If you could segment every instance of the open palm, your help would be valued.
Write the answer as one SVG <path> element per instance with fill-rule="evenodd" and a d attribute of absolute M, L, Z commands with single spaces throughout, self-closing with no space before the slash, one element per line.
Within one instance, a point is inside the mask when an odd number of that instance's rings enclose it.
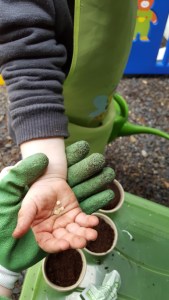
<path fill-rule="evenodd" d="M 75 196 L 68 184 L 64 179 L 56 178 L 44 178 L 46 179 L 39 180 L 34 183 L 29 190 L 24 199 L 18 217 L 18 223 L 13 235 L 15 237 L 20 237 L 26 233 L 31 226 L 37 242 L 40 247 L 45 251 L 49 253 L 65 250 L 69 248 L 82 248 L 86 246 L 87 241 L 96 239 L 97 235 L 96 231 L 92 227 L 98 224 L 98 219 L 94 216 L 89 216 L 82 212 Z"/>

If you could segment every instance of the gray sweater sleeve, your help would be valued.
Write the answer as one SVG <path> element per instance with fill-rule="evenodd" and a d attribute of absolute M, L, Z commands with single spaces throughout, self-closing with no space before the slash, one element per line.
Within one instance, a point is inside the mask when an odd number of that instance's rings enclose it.
<path fill-rule="evenodd" d="M 6 82 L 9 100 L 9 112 L 11 120 L 11 124 L 15 134 L 17 143 L 19 144 L 25 141 L 37 138 L 62 136 L 67 138 L 68 134 L 67 129 L 68 120 L 64 113 L 64 104 L 62 92 L 62 87 L 65 77 L 63 70 L 66 60 L 67 54 L 65 46 L 57 40 L 57 36 L 62 35 L 63 26 L 65 26 L 64 19 L 61 18 L 60 13 L 65 8 L 61 7 L 60 11 L 57 11 L 56 4 L 60 2 L 66 3 L 65 0 L 60 1 L 44 0 L 34 0 L 30 1 L 22 0 L 0 0 L 0 70 Z M 57 30 L 56 26 L 59 20 L 63 22 Z M 66 18 L 66 13 L 64 13 L 62 18 Z"/>

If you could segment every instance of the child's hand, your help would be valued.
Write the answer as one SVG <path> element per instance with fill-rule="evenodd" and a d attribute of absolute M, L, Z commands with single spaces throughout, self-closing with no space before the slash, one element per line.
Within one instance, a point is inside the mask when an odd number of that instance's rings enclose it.
<path fill-rule="evenodd" d="M 30 188 L 23 200 L 21 208 L 18 215 L 18 221 L 17 226 L 13 234 L 13 236 L 18 238 L 25 234 L 31 226 L 39 246 L 46 252 L 55 252 L 70 248 L 83 248 L 88 240 L 92 240 L 96 239 L 97 235 L 96 231 L 91 228 L 98 223 L 98 219 L 94 216 L 88 216 L 82 212 L 75 196 L 71 189 L 66 182 L 67 178 L 67 161 L 64 143 L 64 139 L 60 138 L 52 138 L 50 139 L 34 140 L 21 145 L 21 149 L 23 157 L 24 158 L 38 152 L 42 152 L 47 155 L 49 162 L 48 166 L 44 175 L 37 180 Z"/>
<path fill-rule="evenodd" d="M 30 188 L 22 202 L 21 208 L 18 215 L 18 221 L 17 226 L 13 234 L 14 238 L 18 238 L 25 234 L 31 226 L 39 246 L 45 251 L 50 253 L 68 249 L 69 248 L 82 248 L 86 246 L 87 241 L 96 239 L 97 235 L 96 231 L 91 228 L 97 225 L 98 219 L 94 216 L 86 215 L 81 209 L 75 195 L 77 194 L 78 200 L 85 200 L 82 206 L 84 211 L 90 214 L 100 208 L 113 198 L 113 193 L 111 190 L 100 193 L 102 195 L 97 194 L 99 191 L 105 189 L 105 185 L 114 179 L 114 172 L 112 169 L 107 172 L 103 171 L 105 163 L 105 158 L 100 154 L 94 154 L 85 159 L 89 151 L 89 145 L 83 141 L 73 144 L 66 148 L 66 153 L 65 155 L 64 143 L 63 139 L 57 139 L 32 141 L 22 147 L 23 156 L 27 156 L 34 153 L 38 150 L 46 154 L 49 159 L 48 167 L 44 175 L 37 180 Z M 67 174 L 67 162 L 68 164 L 68 177 Z M 75 189 L 74 193 L 72 189 Z"/>
<path fill-rule="evenodd" d="M 96 239 L 97 235 L 96 231 L 92 227 L 98 224 L 98 219 L 94 216 L 89 216 L 82 212 L 74 194 L 64 179 L 60 179 L 55 177 L 51 178 L 51 174 L 48 178 L 47 174 L 41 178 L 32 185 L 22 203 L 22 206 L 19 214 L 18 223 L 13 235 L 15 237 L 19 237 L 25 233 L 29 228 L 31 226 L 39 246 L 46 252 L 56 252 L 70 248 L 81 248 L 85 247 L 87 241 Z"/>
<path fill-rule="evenodd" d="M 36 154 L 24 159 L 13 167 L 5 168 L 0 175 L 0 224 L 1 228 L 0 235 L 0 285 L 9 289 L 13 288 L 14 284 L 18 277 L 20 271 L 26 269 L 41 260 L 46 254 L 42 248 L 48 252 L 53 252 L 69 248 L 76 248 L 85 247 L 86 241 L 96 238 L 96 232 L 91 228 L 96 225 L 98 221 L 96 217 L 87 215 L 81 211 L 75 196 L 80 200 L 84 211 L 90 213 L 102 207 L 103 203 L 105 199 L 113 196 L 109 190 L 104 186 L 114 179 L 114 171 L 110 168 L 103 168 L 105 159 L 102 155 L 95 154 L 85 158 L 88 152 L 84 151 L 84 141 L 81 148 L 78 141 L 76 149 L 74 144 L 67 148 L 68 167 L 68 181 L 73 188 L 74 193 L 64 178 L 59 178 L 58 175 L 51 172 L 51 167 L 49 173 L 46 172 L 49 161 L 45 154 Z M 16 239 L 11 236 L 14 231 L 17 237 L 23 235 L 22 239 Z M 16 230 L 17 217 L 19 212 L 19 222 Z M 38 243 L 36 243 L 35 238 L 37 239 Z M 100 188 L 102 192 L 99 194 Z M 31 226 L 32 230 L 28 230 Z"/>

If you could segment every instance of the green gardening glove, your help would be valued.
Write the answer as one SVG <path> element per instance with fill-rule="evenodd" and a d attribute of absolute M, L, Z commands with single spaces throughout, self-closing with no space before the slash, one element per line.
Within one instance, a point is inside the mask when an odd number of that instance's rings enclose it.
<path fill-rule="evenodd" d="M 12 236 L 15 227 L 16 227 L 18 212 L 21 206 L 21 201 L 25 195 L 26 191 L 26 186 L 31 184 L 39 177 L 43 174 L 48 164 L 48 158 L 43 154 L 36 154 L 22 161 L 10 170 L 5 176 L 1 175 L 0 184 L 0 285 L 4 286 L 10 289 L 13 288 L 14 282 L 18 279 L 18 274 L 16 273 L 34 264 L 45 256 L 44 252 L 40 250 L 34 238 L 32 231 L 30 229 L 28 232 L 22 239 L 15 240 Z"/>
<path fill-rule="evenodd" d="M 68 165 L 68 182 L 76 196 L 80 204 L 81 209 L 87 214 L 91 214 L 95 212 L 99 209 L 106 205 L 109 201 L 113 199 L 114 195 L 113 191 L 105 187 L 115 178 L 115 173 L 113 169 L 109 167 L 105 167 L 105 159 L 103 155 L 98 153 L 95 153 L 87 157 L 90 149 L 88 143 L 84 141 L 79 141 L 67 147 L 66 150 Z"/>
<path fill-rule="evenodd" d="M 18 212 L 21 206 L 21 202 L 27 190 L 27 186 L 34 182 L 44 171 L 48 163 L 46 156 L 42 154 L 37 154 L 25 159 L 10 170 L 8 174 L 3 177 L 0 181 L 0 205 L 1 209 L 0 214 L 0 242 L 1 246 L 0 251 L 0 284 L 10 289 L 14 284 L 18 277 L 17 271 L 18 272 L 31 266 L 46 256 L 46 253 L 39 248 L 32 232 L 30 229 L 21 239 L 15 239 L 11 236 L 16 225 Z M 113 195 L 112 191 L 99 192 L 104 189 L 106 184 L 113 180 L 114 176 L 114 171 L 109 168 L 104 168 L 105 162 L 104 157 L 99 154 L 94 154 L 86 158 L 89 150 L 89 145 L 85 142 L 79 142 L 67 148 L 68 167 L 68 181 L 81 203 L 82 209 L 84 204 L 84 210 L 88 213 L 95 211 L 112 199 Z"/>

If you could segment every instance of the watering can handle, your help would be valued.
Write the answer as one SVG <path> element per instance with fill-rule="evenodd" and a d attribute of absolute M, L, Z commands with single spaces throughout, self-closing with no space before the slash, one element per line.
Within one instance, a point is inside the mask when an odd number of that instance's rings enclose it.
<path fill-rule="evenodd" d="M 116 138 L 122 136 L 126 136 L 136 134 L 151 134 L 156 135 L 162 137 L 166 139 L 169 139 L 169 134 L 166 133 L 158 129 L 139 125 L 130 123 L 128 120 L 128 106 L 126 102 L 123 97 L 118 94 L 114 94 L 114 102 L 116 113 L 116 117 L 114 123 L 113 129 L 109 139 L 109 143 L 110 142 Z"/>

